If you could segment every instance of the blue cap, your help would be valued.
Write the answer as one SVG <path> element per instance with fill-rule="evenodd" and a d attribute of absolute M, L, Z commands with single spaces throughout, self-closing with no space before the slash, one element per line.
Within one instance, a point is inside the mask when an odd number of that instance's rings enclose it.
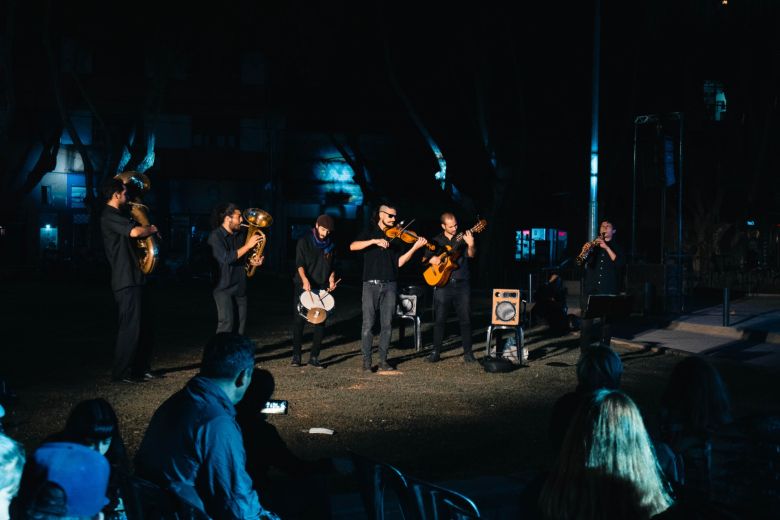
<path fill-rule="evenodd" d="M 43 443 L 35 452 L 32 459 L 37 476 L 41 481 L 55 484 L 64 491 L 66 502 L 65 516 L 96 516 L 108 502 L 106 494 L 109 479 L 110 469 L 107 459 L 97 451 L 79 444 L 60 442 Z"/>

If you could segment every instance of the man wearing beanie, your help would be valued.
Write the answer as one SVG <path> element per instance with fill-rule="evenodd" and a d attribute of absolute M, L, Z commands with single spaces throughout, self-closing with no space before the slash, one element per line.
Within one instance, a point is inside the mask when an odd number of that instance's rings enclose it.
<path fill-rule="evenodd" d="M 335 245 L 330 236 L 335 227 L 334 219 L 330 215 L 322 214 L 317 219 L 313 228 L 298 240 L 296 247 L 296 271 L 293 277 L 295 287 L 294 310 L 292 366 L 301 366 L 301 351 L 303 331 L 306 320 L 298 310 L 298 303 L 303 292 L 313 292 L 315 301 L 320 290 L 332 291 L 335 287 L 334 256 Z M 318 358 L 325 327 L 325 322 L 313 325 L 313 336 L 308 365 L 317 368 L 324 368 Z"/>

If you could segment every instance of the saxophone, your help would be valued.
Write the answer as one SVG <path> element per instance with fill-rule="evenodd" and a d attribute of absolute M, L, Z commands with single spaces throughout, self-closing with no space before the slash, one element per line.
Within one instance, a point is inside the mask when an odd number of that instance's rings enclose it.
<path fill-rule="evenodd" d="M 597 240 L 605 238 L 606 233 L 600 233 L 595 239 L 585 244 L 579 254 L 576 258 L 576 262 L 578 266 L 582 266 L 586 261 L 593 249 L 597 244 Z"/>
<path fill-rule="evenodd" d="M 261 229 L 272 225 L 273 219 L 270 214 L 259 208 L 248 208 L 243 213 L 243 218 L 246 224 L 242 223 L 248 230 L 245 245 L 248 243 L 253 235 L 257 234 L 260 238 L 248 256 L 247 262 L 245 266 L 247 277 L 253 277 L 257 266 L 251 263 L 256 262 L 263 256 L 263 252 L 266 244 L 266 235 Z"/>
<path fill-rule="evenodd" d="M 130 212 L 133 219 L 139 224 L 143 226 L 150 226 L 150 221 L 147 214 L 148 207 L 141 203 L 141 195 L 149 191 L 151 184 L 148 176 L 142 173 L 134 171 L 126 171 L 115 176 L 114 178 L 120 180 L 126 186 L 128 194 L 128 203 L 131 207 Z M 143 238 L 136 239 L 136 247 L 135 251 L 138 258 L 138 264 L 141 271 L 146 275 L 151 273 L 154 269 L 158 260 L 159 250 L 156 235 L 151 235 Z"/>

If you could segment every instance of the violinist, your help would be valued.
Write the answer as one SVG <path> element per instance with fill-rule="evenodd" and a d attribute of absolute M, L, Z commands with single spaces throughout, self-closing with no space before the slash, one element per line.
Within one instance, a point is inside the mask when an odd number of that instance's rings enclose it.
<path fill-rule="evenodd" d="M 391 332 L 391 323 L 396 304 L 398 269 L 410 260 L 413 254 L 428 243 L 425 238 L 417 237 L 408 251 L 402 253 L 397 245 L 403 241 L 387 239 L 386 231 L 394 228 L 397 220 L 397 210 L 392 204 L 382 204 L 375 215 L 371 227 L 358 236 L 350 245 L 350 251 L 362 251 L 364 259 L 362 294 L 362 313 L 361 346 L 363 358 L 363 371 L 372 371 L 372 361 L 373 327 L 377 310 L 379 310 L 381 327 L 379 343 L 379 363 L 378 370 L 382 372 L 395 370 L 387 361 Z M 406 237 L 415 236 L 409 232 Z"/>
<path fill-rule="evenodd" d="M 618 294 L 621 288 L 622 268 L 625 264 L 625 257 L 622 249 L 613 239 L 616 229 L 612 222 L 606 219 L 601 221 L 599 231 L 599 237 L 593 241 L 593 248 L 584 264 L 584 291 L 583 296 L 587 302 L 587 296 L 601 294 Z M 591 331 L 594 319 L 582 319 L 580 345 L 582 350 L 589 347 L 591 342 Z M 611 339 L 611 327 L 605 320 L 602 324 L 602 344 L 609 347 Z"/>
<path fill-rule="evenodd" d="M 439 361 L 445 329 L 447 316 L 450 305 L 454 307 L 459 322 L 460 328 L 464 362 L 471 363 L 476 361 L 472 351 L 472 332 L 470 320 L 470 291 L 468 258 L 472 258 L 476 255 L 475 240 L 471 231 L 467 230 L 463 235 L 461 240 L 457 239 L 458 222 L 454 214 L 446 211 L 440 218 L 442 232 L 431 240 L 442 247 L 447 246 L 463 252 L 457 259 L 458 268 L 453 272 L 445 287 L 434 287 L 434 313 L 435 321 L 434 328 L 433 351 L 425 360 L 432 363 Z M 441 262 L 440 257 L 426 251 L 425 259 L 432 265 L 437 265 Z"/>

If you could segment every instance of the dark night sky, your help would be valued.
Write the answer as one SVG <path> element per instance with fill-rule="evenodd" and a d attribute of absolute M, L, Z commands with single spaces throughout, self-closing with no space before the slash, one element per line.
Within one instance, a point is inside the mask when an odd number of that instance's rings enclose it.
<path fill-rule="evenodd" d="M 326 2 L 227 2 L 177 7 L 164 3 L 123 5 L 98 1 L 55 5 L 56 31 L 95 48 L 95 69 L 112 70 L 128 89 L 142 81 L 143 50 L 174 46 L 187 59 L 191 109 L 209 111 L 222 103 L 226 111 L 243 109 L 220 91 L 237 79 L 241 51 L 259 51 L 268 61 L 270 88 L 254 110 L 283 113 L 290 129 L 333 132 L 358 131 L 393 136 L 404 160 L 379 185 L 403 193 L 430 192 L 436 167 L 433 157 L 391 84 L 385 60 L 386 42 L 397 81 L 448 159 L 450 178 L 482 208 L 490 206 L 493 172 L 479 133 L 477 103 L 479 85 L 495 145 L 514 175 L 508 196 L 514 203 L 506 218 L 526 223 L 582 229 L 586 218 L 593 14 L 593 2 L 484 2 L 455 8 L 453 3 L 422 3 L 342 0 Z M 776 149 L 760 142 L 777 140 L 778 4 L 769 0 L 732 1 L 727 9 L 715 0 L 624 2 L 602 1 L 601 203 L 603 210 L 627 216 L 634 114 L 681 111 L 688 117 L 687 174 L 692 184 L 712 182 L 712 170 L 725 171 L 718 182 L 735 183 L 753 175 L 773 181 L 778 163 Z M 16 64 L 42 79 L 40 37 L 42 1 L 17 6 Z M 702 80 L 719 78 L 726 84 L 729 104 L 728 123 L 715 132 L 703 122 Z M 757 199 L 763 207 L 773 207 L 772 190 L 761 189 Z M 183 101 L 169 97 L 162 111 L 179 108 Z M 758 167 L 750 163 L 762 145 L 765 155 Z M 740 198 L 731 210 L 736 214 L 751 201 Z M 32 87 L 41 97 L 51 96 L 44 86 Z"/>

